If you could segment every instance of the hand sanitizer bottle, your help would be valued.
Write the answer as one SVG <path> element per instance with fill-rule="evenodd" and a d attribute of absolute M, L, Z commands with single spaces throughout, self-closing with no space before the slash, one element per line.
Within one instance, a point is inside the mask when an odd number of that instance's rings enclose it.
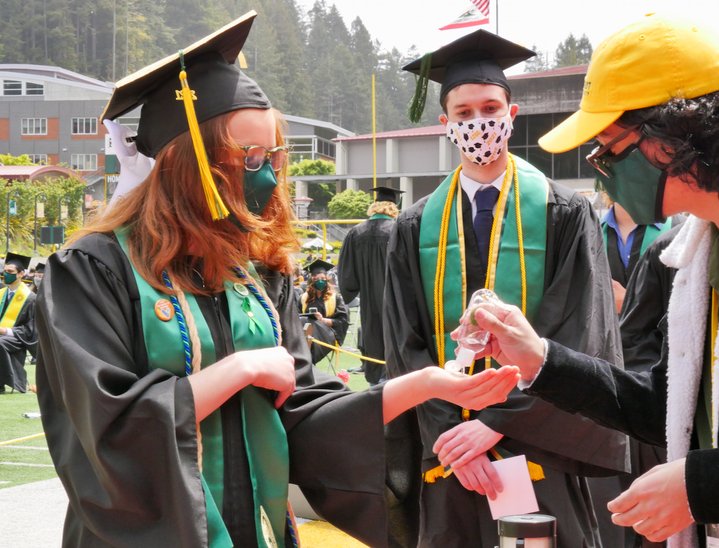
<path fill-rule="evenodd" d="M 467 368 L 471 366 L 474 360 L 475 355 L 483 350 L 488 342 L 490 334 L 488 331 L 479 329 L 474 325 L 473 318 L 469 323 L 461 326 L 456 353 L 456 359 L 447 361 L 444 368 L 449 371 L 465 373 Z M 479 289 L 473 294 L 463 315 L 463 319 L 468 314 L 473 314 L 474 310 L 478 304 L 489 302 L 499 303 L 500 301 L 494 292 L 488 289 Z"/>

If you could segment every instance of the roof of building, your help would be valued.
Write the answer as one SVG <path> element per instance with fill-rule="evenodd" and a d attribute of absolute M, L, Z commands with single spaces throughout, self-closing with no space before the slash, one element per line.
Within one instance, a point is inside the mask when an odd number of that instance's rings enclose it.
<path fill-rule="evenodd" d="M 339 135 L 350 136 L 354 136 L 354 133 L 346 129 L 329 122 L 303 117 L 285 114 L 283 114 L 284 118 L 289 122 L 294 122 L 300 124 L 309 125 L 329 129 L 335 132 Z"/>
<path fill-rule="evenodd" d="M 11 179 L 26 180 L 34 180 L 46 177 L 71 177 L 81 180 L 82 178 L 79 174 L 68 168 L 60 166 L 30 165 L 0 165 L 0 179 L 13 180 Z"/>
<path fill-rule="evenodd" d="M 0 77 L 5 78 L 29 79 L 39 82 L 55 82 L 59 80 L 65 84 L 103 92 L 110 94 L 115 84 L 108 82 L 104 82 L 100 80 L 58 67 L 45 65 L 25 64 L 0 64 Z"/>
<path fill-rule="evenodd" d="M 586 74 L 588 67 L 587 63 L 582 65 L 576 65 L 556 68 L 543 71 L 533 72 L 527 72 L 510 76 L 507 78 L 511 80 L 551 77 L 557 77 L 573 75 L 581 75 Z"/>
<path fill-rule="evenodd" d="M 414 127 L 377 133 L 375 138 L 380 139 L 403 138 L 414 137 L 434 136 L 445 135 L 445 129 L 443 125 L 432 125 L 434 126 Z M 372 134 L 364 134 L 347 137 L 341 137 L 334 140 L 338 141 L 358 141 L 372 139 Z"/>

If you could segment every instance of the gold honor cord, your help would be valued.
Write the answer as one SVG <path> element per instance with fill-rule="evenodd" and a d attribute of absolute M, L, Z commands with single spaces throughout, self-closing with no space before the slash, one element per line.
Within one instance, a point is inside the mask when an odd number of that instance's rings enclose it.
<path fill-rule="evenodd" d="M 526 317 L 527 286 L 519 186 L 517 168 L 513 156 L 509 153 L 507 168 L 498 199 L 491 230 L 488 266 L 485 287 L 490 289 L 494 288 L 505 209 L 512 181 L 514 182 L 514 198 L 520 263 L 521 291 L 521 311 Z M 440 367 L 444 367 L 445 357 L 444 305 L 443 300 L 444 278 L 446 263 L 447 239 L 452 202 L 461 170 L 461 165 L 454 173 L 443 212 L 440 229 L 438 255 L 434 289 L 435 336 Z M 457 191 L 457 207 L 459 240 L 460 244 L 459 248 L 462 268 L 462 289 L 463 301 L 466 305 L 466 260 L 464 254 L 464 237 L 461 201 L 461 193 Z M 439 478 L 445 478 L 452 474 L 451 469 L 440 465 L 423 473 L 423 482 L 433 483 Z M 545 478 L 541 465 L 527 461 L 530 477 L 534 482 Z M 462 409 L 462 419 L 466 422 L 470 417 L 469 409 Z M 495 448 L 490 453 L 497 459 L 503 458 Z M 491 367 L 491 357 L 485 357 L 485 368 Z M 470 375 L 474 374 L 474 362 L 470 367 Z"/>
<path fill-rule="evenodd" d="M 197 98 L 194 91 L 190 88 L 187 79 L 187 75 L 184 64 L 184 53 L 180 52 L 181 70 L 179 74 L 181 89 L 176 94 L 176 99 L 183 102 L 195 153 L 197 159 L 200 176 L 206 200 L 213 220 L 219 220 L 227 217 L 229 212 L 218 192 L 212 174 L 200 130 L 193 102 Z"/>
<path fill-rule="evenodd" d="M 444 319 L 444 306 L 443 299 L 444 277 L 446 266 L 446 253 L 452 202 L 453 195 L 457 188 L 461 166 L 455 170 L 444 207 L 440 227 L 439 241 L 437 263 L 434 284 L 434 302 L 435 336 L 439 363 L 440 367 L 444 367 L 445 360 Z"/>
<path fill-rule="evenodd" d="M 713 420 L 715 404 L 714 399 L 714 391 L 713 386 L 714 380 L 715 358 L 715 348 L 716 338 L 718 334 L 719 326 L 719 296 L 716 289 L 712 289 L 711 302 L 711 347 L 711 354 L 710 358 L 711 364 L 711 408 L 712 411 L 709 415 L 709 422 L 712 434 L 712 444 L 714 447 L 714 427 Z"/>

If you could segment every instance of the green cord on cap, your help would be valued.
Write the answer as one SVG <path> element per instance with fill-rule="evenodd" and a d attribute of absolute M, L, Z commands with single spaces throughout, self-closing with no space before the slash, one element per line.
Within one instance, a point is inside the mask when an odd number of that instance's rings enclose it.
<path fill-rule="evenodd" d="M 429 74 L 431 67 L 431 53 L 427 53 L 422 57 L 420 71 L 416 79 L 416 89 L 411 103 L 409 109 L 409 119 L 414 123 L 419 122 L 424 111 L 427 95 L 429 80 Z"/>

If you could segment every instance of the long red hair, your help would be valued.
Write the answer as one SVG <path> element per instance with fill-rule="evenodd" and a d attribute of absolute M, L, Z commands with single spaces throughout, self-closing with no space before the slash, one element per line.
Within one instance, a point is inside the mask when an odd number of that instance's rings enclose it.
<path fill-rule="evenodd" d="M 224 280 L 240 281 L 231 268 L 247 265 L 248 261 L 256 261 L 285 274 L 292 273 L 292 253 L 300 248 L 291 224 L 294 217 L 286 179 L 287 165 L 277 174 L 278 184 L 264 212 L 259 217 L 250 213 L 245 204 L 243 186 L 243 169 L 230 167 L 225 161 L 229 152 L 238 147 L 228 132 L 229 112 L 202 123 L 200 127 L 217 188 L 226 205 L 241 226 L 228 219 L 213 221 L 209 212 L 199 175 L 198 166 L 189 132 L 180 135 L 158 153 L 154 169 L 145 181 L 122 198 L 116 204 L 74 235 L 72 241 L 90 233 L 108 233 L 122 227 L 129 227 L 128 245 L 133 265 L 145 280 L 158 290 L 167 291 L 162 279 L 162 272 L 166 271 L 172 278 L 176 288 L 197 293 L 212 293 L 222 290 Z M 192 281 L 192 272 L 201 262 L 205 288 L 199 291 Z M 277 145 L 284 145 L 283 120 L 275 110 Z"/>

